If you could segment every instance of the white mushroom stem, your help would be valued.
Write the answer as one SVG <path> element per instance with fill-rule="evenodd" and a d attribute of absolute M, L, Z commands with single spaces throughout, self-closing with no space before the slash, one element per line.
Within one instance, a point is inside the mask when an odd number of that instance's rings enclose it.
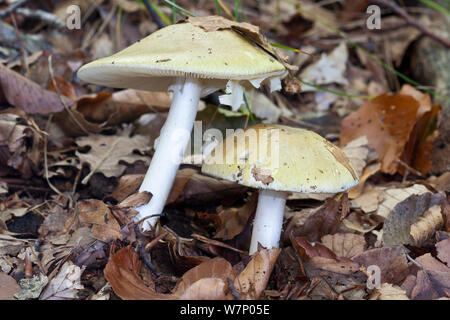
<path fill-rule="evenodd" d="M 263 247 L 270 248 L 278 248 L 280 239 L 284 214 L 287 195 L 286 192 L 261 189 L 259 193 L 257 209 L 253 223 L 253 228 L 249 254 L 251 255 L 257 251 L 259 242 Z"/>
<path fill-rule="evenodd" d="M 136 221 L 149 217 L 143 224 L 143 229 L 148 230 L 154 227 L 159 218 L 158 216 L 150 217 L 150 216 L 161 214 L 172 187 L 178 169 L 186 148 L 188 144 L 195 119 L 202 88 L 201 80 L 193 78 L 187 78 L 181 77 L 177 79 L 177 84 L 170 86 L 174 93 L 172 102 L 167 119 L 160 133 L 158 144 L 150 165 L 139 190 L 140 192 L 145 191 L 151 192 L 153 196 L 148 204 L 135 208 L 139 213 L 136 217 Z"/>

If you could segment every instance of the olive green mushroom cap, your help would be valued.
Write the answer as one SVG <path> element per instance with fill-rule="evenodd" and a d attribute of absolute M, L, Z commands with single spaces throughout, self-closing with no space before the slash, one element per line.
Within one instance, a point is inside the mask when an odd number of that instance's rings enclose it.
<path fill-rule="evenodd" d="M 355 169 L 343 151 L 319 135 L 309 130 L 280 125 L 266 125 L 260 124 L 236 132 L 218 144 L 202 166 L 202 173 L 232 181 L 254 188 L 306 193 L 335 193 L 347 190 L 358 183 L 358 177 Z"/>
<path fill-rule="evenodd" d="M 232 30 L 220 30 L 207 32 L 202 28 L 186 22 L 168 26 L 153 33 L 143 39 L 119 52 L 110 56 L 96 60 L 81 67 L 78 72 L 78 76 L 84 81 L 105 86 L 120 88 L 129 88 L 153 91 L 165 91 L 175 82 L 175 78 L 181 76 L 188 76 L 203 79 L 215 79 L 215 88 L 224 88 L 228 80 L 253 80 L 257 82 L 268 78 L 283 77 L 287 74 L 285 67 L 270 55 Z"/>

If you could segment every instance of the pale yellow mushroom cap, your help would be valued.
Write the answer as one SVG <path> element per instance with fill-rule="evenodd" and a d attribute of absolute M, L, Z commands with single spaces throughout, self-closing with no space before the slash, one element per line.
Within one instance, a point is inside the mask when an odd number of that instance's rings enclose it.
<path fill-rule="evenodd" d="M 224 87 L 228 80 L 261 80 L 274 77 L 284 77 L 287 73 L 285 67 L 270 55 L 260 48 L 254 45 L 232 30 L 222 30 L 206 32 L 203 28 L 195 26 L 190 23 L 181 23 L 168 26 L 157 31 L 136 43 L 113 55 L 88 63 L 79 69 L 78 75 L 83 81 L 118 88 L 130 88 L 153 91 L 166 91 L 178 76 L 188 76 L 205 79 L 216 79 L 214 86 L 218 88 Z"/>
<path fill-rule="evenodd" d="M 213 152 L 206 160 L 202 167 L 202 172 L 212 176 L 229 180 L 254 188 L 306 193 L 333 193 L 345 191 L 358 183 L 358 177 L 356 171 L 342 150 L 317 134 L 308 130 L 281 125 L 261 124 L 249 127 L 245 130 L 239 130 L 216 146 Z"/>

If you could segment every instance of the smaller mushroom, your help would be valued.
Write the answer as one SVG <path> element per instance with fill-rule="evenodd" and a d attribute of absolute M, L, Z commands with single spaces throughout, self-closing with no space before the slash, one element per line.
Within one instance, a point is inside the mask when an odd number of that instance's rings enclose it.
<path fill-rule="evenodd" d="M 259 189 L 258 204 L 254 221 L 249 253 L 254 254 L 258 248 L 258 243 L 267 248 L 278 247 L 282 228 L 286 199 L 289 192 L 310 193 L 333 193 L 344 192 L 358 183 L 358 177 L 356 171 L 342 150 L 312 131 L 280 125 L 267 125 L 259 124 L 236 132 L 217 145 L 202 167 L 202 172 L 212 176 L 236 182 L 243 185 Z"/>

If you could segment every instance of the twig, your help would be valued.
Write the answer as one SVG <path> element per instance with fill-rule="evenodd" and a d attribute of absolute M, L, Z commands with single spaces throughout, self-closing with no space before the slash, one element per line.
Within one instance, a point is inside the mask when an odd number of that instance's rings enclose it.
<path fill-rule="evenodd" d="M 94 168 L 92 168 L 91 172 L 80 182 L 83 184 L 87 184 L 87 183 L 95 172 L 97 171 L 104 162 L 111 154 L 112 152 L 115 148 L 118 143 L 123 140 L 123 137 L 118 137 L 120 138 L 117 138 L 108 150 L 101 158 L 97 163 Z"/>
<path fill-rule="evenodd" d="M 60 196 L 65 197 L 65 195 L 60 191 L 51 183 L 49 179 L 48 168 L 47 148 L 47 136 L 45 136 L 44 139 L 44 158 L 45 176 L 46 180 L 51 189 Z M 50 115 L 47 122 L 45 131 L 48 132 L 50 128 L 50 124 L 53 117 L 53 115 Z"/>
<path fill-rule="evenodd" d="M 439 42 L 448 48 L 450 48 L 450 41 L 441 37 L 430 31 L 424 26 L 418 22 L 412 17 L 402 8 L 393 1 L 383 0 L 373 0 L 374 3 L 388 7 L 405 20 L 409 24 L 417 29 L 429 37 Z"/>
<path fill-rule="evenodd" d="M 413 168 L 403 161 L 399 159 L 397 159 L 397 162 L 404 167 L 409 171 L 418 176 L 422 178 L 425 178 L 422 173 L 417 170 Z"/>
<path fill-rule="evenodd" d="M 85 134 L 89 134 L 89 133 L 84 127 L 76 118 L 63 98 L 55 79 L 52 64 L 52 54 L 50 54 L 48 58 L 48 62 L 49 72 L 53 85 L 58 96 L 66 111 L 69 115 L 70 117 L 79 127 Z"/>
<path fill-rule="evenodd" d="M 198 234 L 194 233 L 190 235 L 192 236 L 191 237 L 195 239 L 211 245 L 222 247 L 240 253 L 244 253 L 244 251 L 228 245 L 219 241 L 213 240 Z"/>
<path fill-rule="evenodd" d="M 58 17 L 51 13 L 43 10 L 38 9 L 34 9 L 32 10 L 28 8 L 18 8 L 15 13 L 22 15 L 27 18 L 37 19 L 38 20 L 46 24 L 47 25 L 55 27 L 60 29 L 64 29 L 66 27 L 65 23 L 58 18 Z"/>
<path fill-rule="evenodd" d="M 145 246 L 139 246 L 139 251 L 140 255 L 144 261 L 145 263 L 149 268 L 157 277 L 161 276 L 161 274 L 153 264 L 150 259 L 144 247 Z"/>
<path fill-rule="evenodd" d="M 168 233 L 169 232 L 165 231 L 159 235 L 151 241 L 146 245 L 145 246 L 145 251 L 149 251 L 152 247 L 156 245 L 156 243 L 165 238 Z"/>
<path fill-rule="evenodd" d="M 13 12 L 11 12 L 11 17 L 15 31 L 16 36 L 19 44 L 20 52 L 21 66 L 22 72 L 25 77 L 27 77 L 29 69 L 28 70 L 28 65 L 26 59 L 26 54 L 25 50 L 16 21 L 15 17 Z"/>
<path fill-rule="evenodd" d="M 1 19 L 7 16 L 31 0 L 19 0 L 9 6 L 8 8 L 2 11 L 0 11 L 0 19 Z"/>

